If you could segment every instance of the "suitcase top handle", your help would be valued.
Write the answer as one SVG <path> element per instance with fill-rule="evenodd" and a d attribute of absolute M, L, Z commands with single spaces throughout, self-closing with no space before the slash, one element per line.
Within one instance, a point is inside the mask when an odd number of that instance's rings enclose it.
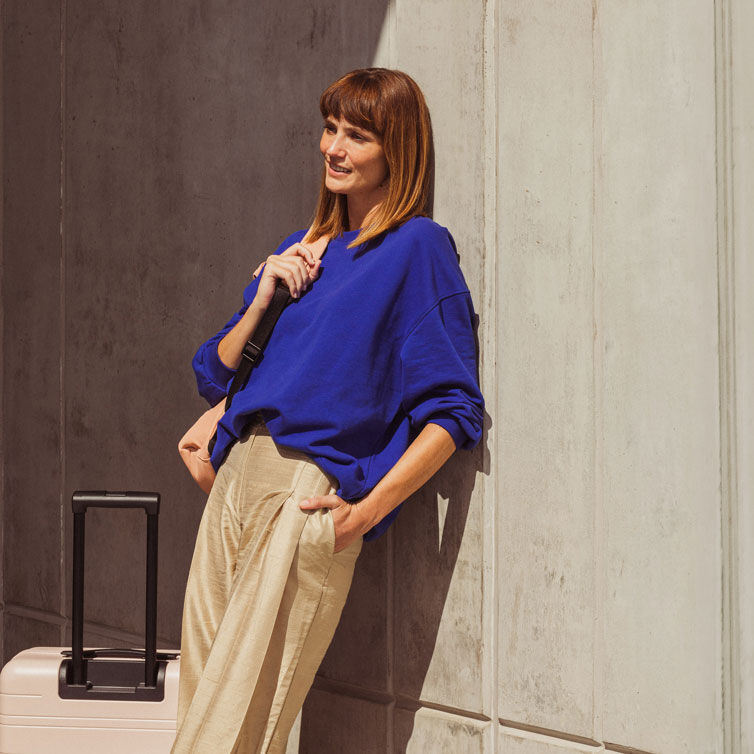
<path fill-rule="evenodd" d="M 90 507 L 124 509 L 143 508 L 148 515 L 154 515 L 159 514 L 160 504 L 160 497 L 159 493 L 143 492 L 117 492 L 95 491 L 75 491 L 72 497 L 72 505 L 73 513 L 85 513 Z"/>
<path fill-rule="evenodd" d="M 157 566 L 159 494 L 150 492 L 75 491 L 72 497 L 72 507 L 74 515 L 73 541 L 72 656 L 70 685 L 87 687 L 86 665 L 83 648 L 85 517 L 88 508 L 94 507 L 118 509 L 143 508 L 147 515 L 147 554 L 146 589 L 144 687 L 153 689 L 157 684 L 156 628 L 157 622 Z"/>

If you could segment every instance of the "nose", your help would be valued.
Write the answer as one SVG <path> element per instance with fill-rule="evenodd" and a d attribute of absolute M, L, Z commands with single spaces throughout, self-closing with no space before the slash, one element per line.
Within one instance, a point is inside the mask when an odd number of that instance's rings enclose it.
<path fill-rule="evenodd" d="M 343 140 L 342 134 L 338 131 L 337 133 L 332 136 L 326 151 L 327 155 L 340 155 L 344 152 L 342 140 Z"/>

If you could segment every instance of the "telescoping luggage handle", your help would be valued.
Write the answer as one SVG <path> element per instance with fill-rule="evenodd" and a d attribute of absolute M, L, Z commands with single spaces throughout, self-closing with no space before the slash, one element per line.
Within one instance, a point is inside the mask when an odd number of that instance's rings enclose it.
<path fill-rule="evenodd" d="M 158 659 L 156 649 L 158 521 L 160 502 L 160 494 L 151 492 L 128 492 L 78 491 L 71 496 L 74 519 L 73 597 L 72 610 L 72 657 L 66 697 L 72 691 L 71 687 L 92 687 L 92 680 L 87 678 L 87 656 L 83 650 L 83 635 L 85 524 L 86 511 L 92 507 L 122 509 L 143 508 L 147 516 L 147 546 L 145 640 L 143 689 L 147 691 L 158 686 L 164 672 L 158 673 Z M 102 689 L 109 696 L 119 693 L 108 683 L 109 690 Z M 120 653 L 108 650 L 101 655 L 111 657 Z M 140 690 L 131 688 L 131 695 Z M 64 678 L 61 670 L 61 690 Z"/>

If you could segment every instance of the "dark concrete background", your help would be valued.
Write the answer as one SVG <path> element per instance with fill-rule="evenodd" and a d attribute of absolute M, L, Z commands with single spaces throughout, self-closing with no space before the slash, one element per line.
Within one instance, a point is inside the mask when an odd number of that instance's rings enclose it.
<path fill-rule="evenodd" d="M 182 591 L 203 496 L 187 475 L 176 452 L 177 439 L 204 406 L 195 389 L 189 361 L 196 347 L 240 305 L 242 290 L 255 266 L 291 231 L 306 225 L 313 207 L 319 172 L 317 95 L 337 74 L 370 63 L 384 14 L 383 3 L 234 2 L 170 3 L 9 2 L 5 4 L 3 77 L 5 194 L 3 243 L 5 515 L 4 657 L 28 644 L 29 631 L 46 643 L 62 642 L 60 617 L 67 615 L 67 550 L 70 494 L 76 488 L 155 489 L 163 493 L 160 570 L 160 634 L 173 643 L 178 641 Z M 116 593 L 120 599 L 88 601 L 87 617 L 92 622 L 135 633 L 141 630 L 141 583 L 132 564 L 143 559 L 140 515 L 94 513 L 88 533 L 87 594 Z M 12 606 L 28 608 L 22 617 Z"/>
<path fill-rule="evenodd" d="M 159 646 L 178 646 L 183 592 L 196 530 L 205 499 L 184 469 L 175 447 L 180 436 L 206 406 L 196 393 L 190 361 L 195 349 L 241 305 L 241 293 L 255 267 L 289 232 L 307 225 L 314 207 L 320 167 L 318 95 L 342 72 L 371 64 L 388 2 L 331 0 L 312 6 L 292 0 L 247 3 L 218 0 L 172 4 L 146 2 L 85 4 L 79 0 L 11 0 L 3 5 L 2 63 L 3 131 L 2 336 L 3 566 L 2 655 L 5 661 L 26 646 L 70 644 L 71 494 L 75 489 L 140 489 L 161 491 L 159 614 Z M 481 448 L 474 458 L 454 458 L 403 512 L 394 533 L 364 547 L 344 616 L 303 713 L 301 751 L 315 750 L 323 739 L 346 750 L 386 751 L 392 730 L 394 751 L 405 751 L 463 533 Z M 140 644 L 143 628 L 144 514 L 92 511 L 87 522 L 86 643 L 103 646 Z M 438 560 L 437 491 L 459 502 L 449 509 Z M 335 692 L 340 718 L 357 717 L 359 725 L 339 725 L 328 713 Z M 393 582 L 393 570 L 411 573 Z"/>
<path fill-rule="evenodd" d="M 153 489 L 162 492 L 160 568 L 160 643 L 178 645 L 183 586 L 204 498 L 187 475 L 176 452 L 176 441 L 202 408 L 189 363 L 195 348 L 240 305 L 242 290 L 254 268 L 286 234 L 306 225 L 314 205 L 320 167 L 318 93 L 346 70 L 370 64 L 387 3 L 322 2 L 315 6 L 290 0 L 247 3 L 224 0 L 176 3 L 12 0 L 3 7 L 3 234 L 2 238 L 4 518 L 3 658 L 31 644 L 64 644 L 69 610 L 70 494 L 76 488 Z M 93 512 L 88 530 L 87 616 L 91 641 L 124 642 L 142 630 L 143 522 L 140 514 Z"/>

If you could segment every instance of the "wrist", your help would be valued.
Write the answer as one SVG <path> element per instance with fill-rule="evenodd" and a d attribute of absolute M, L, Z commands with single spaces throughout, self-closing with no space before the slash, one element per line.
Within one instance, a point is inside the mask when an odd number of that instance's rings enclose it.
<path fill-rule="evenodd" d="M 389 511 L 382 512 L 382 507 L 375 495 L 373 490 L 360 500 L 353 504 L 357 512 L 357 516 L 359 532 L 363 535 L 379 522 Z"/>
<path fill-rule="evenodd" d="M 248 318 L 252 318 L 256 315 L 263 314 L 267 309 L 269 304 L 261 301 L 259 293 L 257 293 L 248 308 L 245 316 Z"/>

